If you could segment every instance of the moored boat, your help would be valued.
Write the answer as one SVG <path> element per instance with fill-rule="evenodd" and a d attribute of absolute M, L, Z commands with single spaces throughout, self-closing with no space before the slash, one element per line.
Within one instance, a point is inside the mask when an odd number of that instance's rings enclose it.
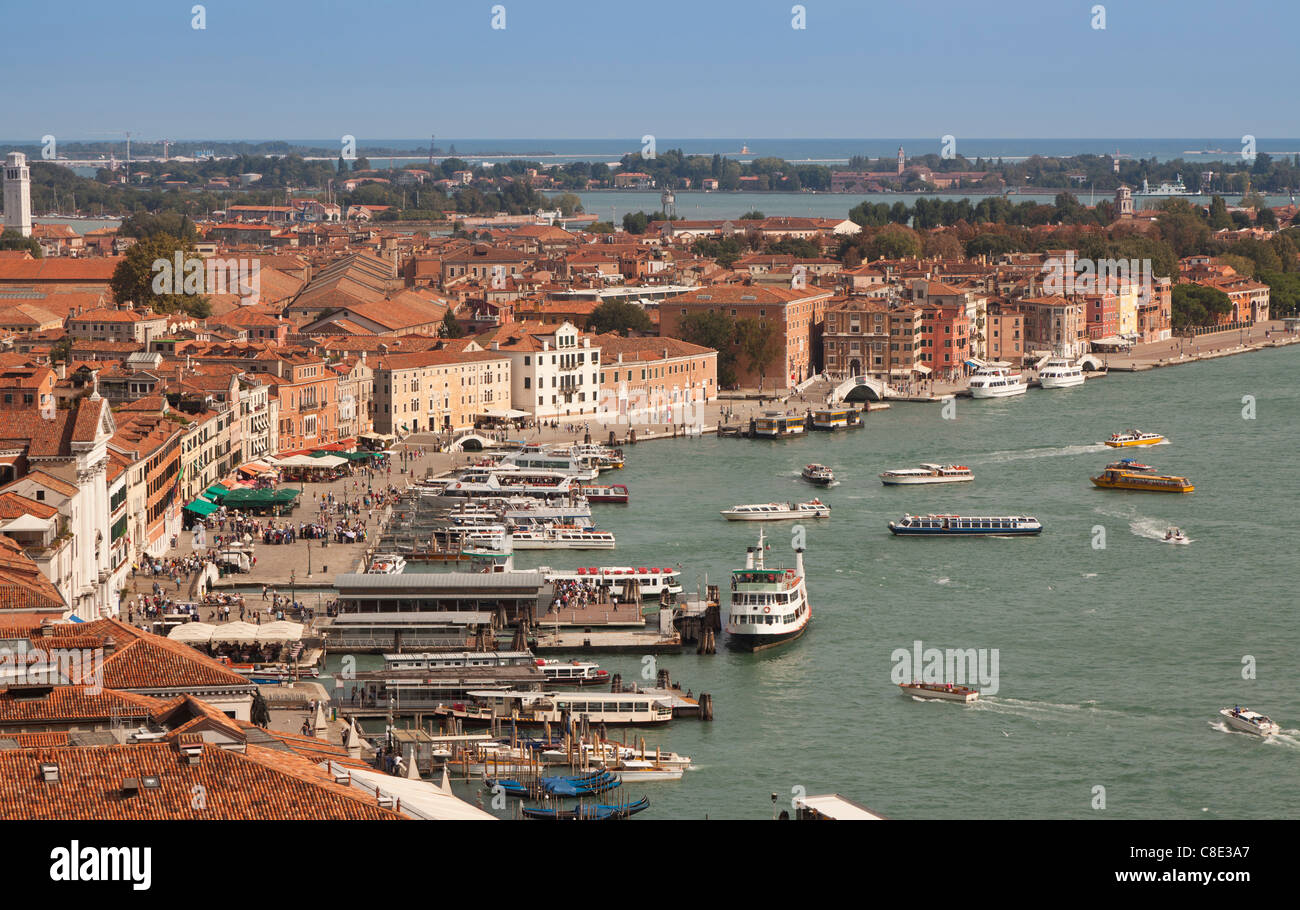
<path fill-rule="evenodd" d="M 400 554 L 378 554 L 373 557 L 369 566 L 366 570 L 367 574 L 402 574 L 406 565 L 406 560 Z"/>
<path fill-rule="evenodd" d="M 630 500 L 630 495 L 627 486 L 622 484 L 584 484 L 580 488 L 581 494 L 585 496 L 589 502 L 598 503 L 627 504 Z"/>
<path fill-rule="evenodd" d="M 729 521 L 772 521 L 817 518 L 825 518 L 830 516 L 831 507 L 817 499 L 799 503 L 782 502 L 738 505 L 726 510 L 722 510 L 720 514 Z"/>
<path fill-rule="evenodd" d="M 634 802 L 613 805 L 599 804 L 592 805 L 580 803 L 573 809 L 530 808 L 526 807 L 521 810 L 525 818 L 540 820 L 622 820 L 649 808 L 648 798 L 644 796 Z"/>
<path fill-rule="evenodd" d="M 1080 385 L 1084 383 L 1086 378 L 1080 365 L 1071 363 L 1067 358 L 1052 357 L 1039 371 L 1039 381 L 1042 389 L 1055 389 L 1066 388 Z"/>
<path fill-rule="evenodd" d="M 561 525 L 514 528 L 510 533 L 509 540 L 514 550 L 543 549 L 571 549 L 575 550 L 612 549 L 616 548 L 616 541 L 612 532 Z"/>
<path fill-rule="evenodd" d="M 969 390 L 973 398 L 979 399 L 1014 396 L 1024 394 L 1028 387 L 1020 372 L 1013 372 L 1008 363 L 1000 362 L 979 366 L 971 378 L 969 384 Z"/>
<path fill-rule="evenodd" d="M 879 475 L 883 485 L 906 485 L 966 482 L 973 481 L 973 471 L 964 465 L 923 463 L 920 468 L 887 470 Z"/>
<path fill-rule="evenodd" d="M 978 690 L 966 686 L 947 683 L 931 683 L 914 682 L 900 684 L 901 694 L 923 699 L 953 701 L 964 703 L 969 703 L 977 700 L 980 694 Z"/>
<path fill-rule="evenodd" d="M 892 521 L 888 524 L 890 532 L 898 536 L 933 536 L 944 537 L 975 536 L 1030 536 L 1040 534 L 1043 526 L 1034 516 L 970 516 L 931 514 L 926 516 L 914 515 L 904 515 L 898 522 Z"/>
<path fill-rule="evenodd" d="M 610 680 L 610 674 L 593 662 L 576 660 L 568 661 L 561 661 L 557 659 L 537 659 L 536 664 L 541 670 L 548 685 L 561 686 L 584 686 L 608 684 Z"/>
<path fill-rule="evenodd" d="M 634 595 L 643 600 L 661 599 L 666 596 L 682 594 L 683 589 L 681 583 L 681 570 L 669 567 L 604 566 L 600 567 L 581 567 L 574 570 L 558 571 L 545 567 L 538 567 L 547 582 L 563 581 L 578 582 L 604 590 L 613 598 L 626 598 Z"/>
<path fill-rule="evenodd" d="M 857 408 L 849 407 L 816 409 L 812 410 L 812 426 L 814 430 L 827 431 L 858 427 L 862 426 L 862 414 Z"/>
<path fill-rule="evenodd" d="M 1265 715 L 1239 706 L 1235 706 L 1231 708 L 1223 708 L 1219 712 L 1227 725 L 1239 731 L 1261 736 L 1270 736 L 1280 732 L 1280 726 Z"/>
<path fill-rule="evenodd" d="M 756 437 L 765 438 L 775 438 L 802 435 L 805 430 L 805 419 L 801 416 L 784 415 L 773 411 L 753 420 L 753 432 Z"/>
<path fill-rule="evenodd" d="M 1113 434 L 1103 443 L 1110 447 L 1134 447 L 1154 445 L 1164 441 L 1163 435 L 1156 433 L 1146 432 L 1130 429 L 1119 433 Z"/>

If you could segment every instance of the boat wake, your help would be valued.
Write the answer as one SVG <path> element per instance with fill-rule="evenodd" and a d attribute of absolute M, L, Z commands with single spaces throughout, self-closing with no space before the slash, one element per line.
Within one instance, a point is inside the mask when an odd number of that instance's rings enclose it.
<path fill-rule="evenodd" d="M 1067 720 L 1085 715 L 1091 716 L 1096 715 L 1121 716 L 1122 712 L 1099 707 L 1097 702 L 1091 701 L 1078 704 L 1053 703 L 992 696 L 982 696 L 979 700 L 972 703 L 972 707 L 1000 714 L 1005 714 L 1017 716 L 1032 720 Z"/>
<path fill-rule="evenodd" d="M 1107 451 L 1108 447 L 1100 443 L 1089 445 L 1070 445 L 1062 447 L 1054 447 L 993 452 L 970 460 L 973 464 L 1001 463 L 1048 457 L 1076 456 Z"/>
<path fill-rule="evenodd" d="M 947 585 L 951 584 L 951 580 L 948 576 L 944 576 L 935 580 L 935 583 L 939 585 Z"/>

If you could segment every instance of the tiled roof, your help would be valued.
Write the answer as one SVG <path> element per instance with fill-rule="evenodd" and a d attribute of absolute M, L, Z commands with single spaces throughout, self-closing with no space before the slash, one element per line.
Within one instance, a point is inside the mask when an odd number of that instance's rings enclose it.
<path fill-rule="evenodd" d="M 0 692 L 0 725 L 34 725 L 46 723 L 101 722 L 107 724 L 124 717 L 146 718 L 156 715 L 163 703 L 160 699 L 127 692 L 122 692 L 82 685 L 52 685 L 34 687 L 12 686 Z"/>

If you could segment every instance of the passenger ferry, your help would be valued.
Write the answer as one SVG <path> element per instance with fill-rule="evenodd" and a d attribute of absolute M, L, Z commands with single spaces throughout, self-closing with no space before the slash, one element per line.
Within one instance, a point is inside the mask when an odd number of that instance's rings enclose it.
<path fill-rule="evenodd" d="M 446 513 L 445 518 L 449 523 L 459 526 L 475 526 L 499 524 L 524 525 L 546 523 L 559 523 L 585 527 L 592 525 L 591 509 L 582 499 L 574 503 L 550 502 L 528 497 L 516 497 L 509 499 L 482 499 L 468 500 L 459 504 Z"/>
<path fill-rule="evenodd" d="M 575 444 L 569 451 L 575 456 L 588 462 L 599 470 L 622 469 L 625 463 L 624 453 L 621 449 L 595 444 Z"/>
<path fill-rule="evenodd" d="M 399 554 L 376 554 L 367 569 L 367 574 L 386 574 L 397 575 L 403 572 L 407 561 Z"/>
<path fill-rule="evenodd" d="M 1082 367 L 1071 363 L 1067 358 L 1050 358 L 1039 372 L 1039 381 L 1042 389 L 1056 389 L 1077 386 L 1083 384 L 1086 378 Z"/>
<path fill-rule="evenodd" d="M 630 500 L 630 495 L 627 486 L 622 484 L 612 484 L 604 485 L 583 483 L 580 487 L 581 492 L 589 502 L 598 503 L 627 504 Z"/>
<path fill-rule="evenodd" d="M 812 410 L 812 426 L 814 430 L 829 431 L 840 429 L 862 427 L 862 418 L 861 413 L 857 408 L 849 407 L 829 408 Z"/>
<path fill-rule="evenodd" d="M 1161 434 L 1138 431 L 1134 429 L 1130 429 L 1120 433 L 1113 434 L 1103 443 L 1110 447 L 1133 447 L 1155 445 L 1165 440 Z"/>
<path fill-rule="evenodd" d="M 968 516 L 931 514 L 926 516 L 906 515 L 896 522 L 889 522 L 888 527 L 895 536 L 1030 536 L 1040 534 L 1043 525 L 1033 516 Z"/>
<path fill-rule="evenodd" d="M 899 684 L 903 695 L 930 700 L 942 700 L 969 703 L 977 700 L 980 694 L 978 690 L 969 687 L 947 683 L 931 683 L 914 682 Z"/>
<path fill-rule="evenodd" d="M 1183 476 L 1155 474 L 1149 466 L 1121 461 L 1109 465 L 1101 475 L 1091 478 L 1094 485 L 1104 488 L 1154 492 L 1187 493 L 1194 492 L 1194 486 Z"/>
<path fill-rule="evenodd" d="M 582 480 L 593 480 L 599 475 L 599 470 L 593 463 L 591 459 L 577 456 L 570 452 L 551 452 L 536 446 L 531 446 L 505 456 L 499 464 L 503 467 L 513 467 L 529 470 L 538 470 L 557 471 Z"/>
<path fill-rule="evenodd" d="M 732 572 L 730 607 L 726 625 L 729 645 L 748 651 L 765 650 L 796 639 L 805 632 L 810 622 L 811 610 L 806 591 L 802 549 L 796 549 L 796 564 L 794 569 L 768 569 L 765 565 L 765 537 L 760 533 L 758 546 L 747 548 L 746 568 Z"/>
<path fill-rule="evenodd" d="M 386 670 L 391 671 L 484 668 L 515 666 L 527 666 L 536 662 L 530 651 L 451 651 L 441 652 L 390 653 L 383 655 Z"/>
<path fill-rule="evenodd" d="M 569 549 L 580 550 L 603 549 L 614 549 L 616 545 L 615 537 L 612 532 L 561 525 L 514 528 L 510 533 L 510 540 L 514 550 L 545 549 Z"/>
<path fill-rule="evenodd" d="M 987 398 L 1006 397 L 1024 394 L 1028 387 L 1020 372 L 1012 372 L 1008 363 L 999 362 L 978 367 L 969 382 L 969 389 L 973 398 L 983 399 Z"/>
<path fill-rule="evenodd" d="M 787 502 L 737 505 L 727 510 L 723 510 L 719 513 L 729 521 L 776 521 L 798 519 L 825 518 L 830 516 L 831 507 L 817 499 L 795 504 Z"/>
<path fill-rule="evenodd" d="M 800 474 L 804 480 L 819 486 L 829 486 L 835 480 L 833 471 L 829 467 L 815 463 L 806 465 Z"/>
<path fill-rule="evenodd" d="M 667 596 L 679 595 L 683 592 L 680 570 L 668 567 L 651 567 L 593 566 L 564 571 L 558 571 L 542 566 L 539 570 L 547 582 L 568 581 L 583 582 L 607 589 L 610 596 L 621 598 L 637 594 L 643 599 L 661 599 Z"/>
<path fill-rule="evenodd" d="M 467 725 L 489 724 L 495 719 L 531 726 L 562 723 L 569 718 L 580 719 L 585 715 L 589 723 L 623 726 L 664 724 L 672 720 L 672 707 L 669 701 L 658 696 L 638 693 L 531 692 L 508 690 L 477 690 L 468 693 L 469 703 L 454 703 L 437 707 L 432 713 L 437 717 L 458 719 Z"/>
<path fill-rule="evenodd" d="M 566 662 L 554 659 L 537 659 L 536 664 L 541 670 L 548 685 L 557 686 L 575 686 L 580 687 L 610 683 L 610 674 L 593 662 L 574 660 Z"/>
<path fill-rule="evenodd" d="M 776 438 L 802 435 L 805 431 L 805 419 L 801 416 L 791 416 L 772 411 L 754 420 L 754 433 L 756 437 L 767 438 Z"/>
<path fill-rule="evenodd" d="M 577 479 L 563 471 L 531 470 L 498 467 L 488 468 L 468 468 L 456 479 L 449 482 L 441 494 L 450 497 L 494 497 L 523 496 L 548 498 L 573 496 L 576 490 Z"/>
<path fill-rule="evenodd" d="M 909 469 L 897 469 L 889 470 L 879 475 L 883 485 L 909 485 L 966 482 L 973 481 L 973 471 L 964 465 L 942 465 L 931 463 L 922 463 L 921 468 Z"/>
<path fill-rule="evenodd" d="M 1227 725 L 1239 731 L 1261 736 L 1270 736 L 1280 732 L 1280 726 L 1265 715 L 1237 706 L 1221 709 L 1219 713 L 1224 718 Z"/>

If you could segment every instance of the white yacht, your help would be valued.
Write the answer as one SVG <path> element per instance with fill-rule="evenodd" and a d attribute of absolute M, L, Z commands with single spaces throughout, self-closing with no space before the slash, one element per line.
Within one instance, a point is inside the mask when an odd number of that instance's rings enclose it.
<path fill-rule="evenodd" d="M 746 568 L 732 572 L 731 601 L 726 623 L 729 644 L 741 650 L 756 651 L 772 648 L 800 637 L 806 630 L 812 616 L 806 592 L 802 549 L 796 549 L 795 568 L 770 568 L 765 567 L 765 537 L 760 533 L 758 546 L 747 548 Z"/>
<path fill-rule="evenodd" d="M 830 516 L 830 506 L 817 499 L 799 503 L 780 502 L 738 505 L 719 513 L 729 521 L 773 521 L 815 518 L 825 518 Z"/>
<path fill-rule="evenodd" d="M 1042 389 L 1057 389 L 1081 385 L 1086 381 L 1082 367 L 1077 364 L 1072 364 L 1068 359 L 1054 357 L 1049 359 L 1039 372 L 1039 379 Z"/>
<path fill-rule="evenodd" d="M 553 686 L 586 686 L 604 684 L 609 685 L 611 675 L 593 662 L 576 660 L 566 661 L 555 659 L 539 659 L 535 662 L 544 675 L 546 684 Z"/>
<path fill-rule="evenodd" d="M 511 466 L 523 469 L 559 471 L 581 480 L 594 480 L 600 473 L 592 458 L 579 454 L 572 450 L 554 451 L 535 446 L 528 446 L 521 450 L 504 456 L 499 464 L 504 467 Z"/>
<path fill-rule="evenodd" d="M 943 465 L 923 462 L 920 468 L 888 470 L 879 475 L 883 485 L 911 485 L 968 482 L 973 481 L 973 470 L 963 465 Z"/>
<path fill-rule="evenodd" d="M 1010 364 L 1003 362 L 981 365 L 972 376 L 969 383 L 969 389 L 973 398 L 987 398 L 1006 397 L 1024 394 L 1027 389 L 1027 384 L 1023 379 L 1021 373 L 1011 371 Z"/>
<path fill-rule="evenodd" d="M 1221 709 L 1219 713 L 1224 719 L 1227 725 L 1239 731 L 1262 736 L 1270 736 L 1280 732 L 1280 726 L 1265 715 L 1237 706 Z"/>
<path fill-rule="evenodd" d="M 562 471 L 500 467 L 477 467 L 464 470 L 456 479 L 447 483 L 442 495 L 448 497 L 504 497 L 519 496 L 542 497 L 569 497 L 574 495 L 576 478 Z"/>

